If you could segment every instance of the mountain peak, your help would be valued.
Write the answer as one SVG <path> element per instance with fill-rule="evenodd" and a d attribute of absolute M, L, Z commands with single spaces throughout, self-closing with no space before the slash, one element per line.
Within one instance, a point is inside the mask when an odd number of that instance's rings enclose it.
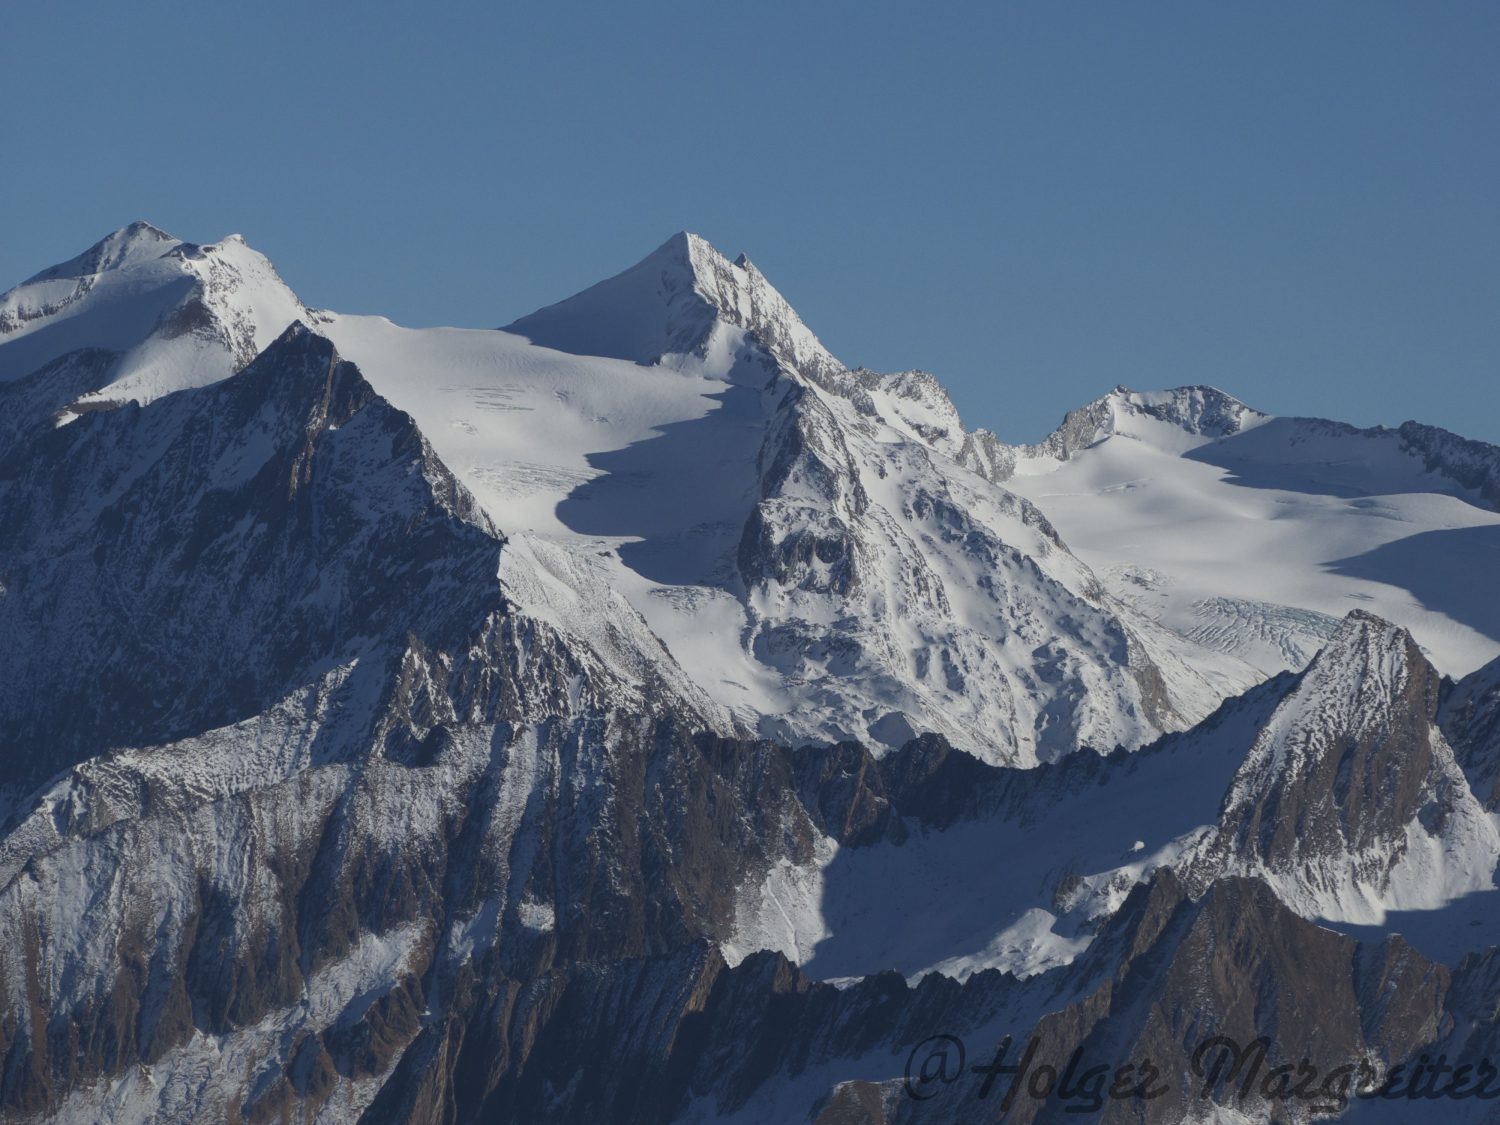
<path fill-rule="evenodd" d="M 1435 726 L 1442 683 L 1407 631 L 1363 610 L 1352 611 L 1284 698 L 1257 737 L 1226 794 L 1217 835 L 1193 865 L 1198 876 L 1234 871 L 1269 879 L 1283 899 L 1306 916 L 1379 924 L 1388 909 L 1433 909 L 1454 898 L 1489 887 L 1500 845 L 1500 837 L 1469 789 L 1450 748 Z"/>
<path fill-rule="evenodd" d="M 811 377 L 845 368 L 825 350 L 785 299 L 743 253 L 732 263 L 703 237 L 680 230 L 634 266 L 567 299 L 541 309 L 510 324 L 503 330 L 528 337 L 535 344 L 570 353 L 624 359 L 649 366 L 671 355 L 704 354 L 718 326 L 746 331 L 787 367 Z"/>
<path fill-rule="evenodd" d="M 0 296 L 0 336 L 8 344 L 0 368 L 0 382 L 26 376 L 68 352 L 89 348 L 116 353 L 101 382 L 82 397 L 91 404 L 132 400 L 145 402 L 170 391 L 215 381 L 241 368 L 290 323 L 308 313 L 262 254 L 236 235 L 203 245 L 183 241 L 142 220 L 108 234 L 80 255 L 46 270 Z"/>
<path fill-rule="evenodd" d="M 625 359 L 647 365 L 657 362 L 665 354 L 690 351 L 700 343 L 711 322 L 712 314 L 697 297 L 699 272 L 722 258 L 703 238 L 681 230 L 631 267 L 560 302 L 545 307 L 506 326 L 505 331 L 528 337 L 534 344 L 570 353 Z"/>
<path fill-rule="evenodd" d="M 1398 630 L 1397 626 L 1376 614 L 1364 609 L 1356 608 L 1350 610 L 1345 616 L 1337 635 L 1350 634 L 1366 635 L 1372 631 Z"/>
<path fill-rule="evenodd" d="M 1305 677 L 1309 681 L 1330 685 L 1335 678 L 1351 691 L 1370 686 L 1373 675 L 1386 690 L 1404 682 L 1414 669 L 1424 677 L 1437 677 L 1408 630 L 1366 610 L 1354 609 L 1349 612 L 1308 667 Z"/>
<path fill-rule="evenodd" d="M 1059 428 L 1040 443 L 1021 447 L 1022 457 L 1049 457 L 1064 462 L 1080 451 L 1115 435 L 1137 438 L 1156 445 L 1185 449 L 1230 436 L 1263 423 L 1271 418 L 1223 391 L 1209 385 L 1191 385 L 1157 391 L 1134 391 L 1122 383 L 1107 394 L 1067 414 Z"/>
<path fill-rule="evenodd" d="M 1226 392 L 1208 384 L 1196 384 L 1155 391 L 1135 391 L 1121 383 L 1110 393 L 1084 409 L 1106 407 L 1112 424 L 1109 432 L 1143 437 L 1140 423 L 1154 421 L 1165 423 L 1192 437 L 1215 439 L 1229 436 L 1265 421 L 1268 417 Z"/>
<path fill-rule="evenodd" d="M 654 270 L 672 270 L 695 276 L 713 260 L 726 261 L 725 257 L 702 236 L 684 229 L 673 234 L 654 250 L 625 273 L 630 273 L 644 268 Z"/>
<path fill-rule="evenodd" d="M 1208 384 L 1194 384 L 1158 391 L 1134 391 L 1123 385 L 1117 386 L 1111 397 L 1128 404 L 1135 409 L 1176 423 L 1195 432 L 1221 436 L 1240 430 L 1245 419 L 1267 417 L 1225 391 Z"/>
<path fill-rule="evenodd" d="M 269 344 L 265 350 L 298 346 L 322 352 L 329 358 L 337 359 L 338 355 L 334 344 L 329 338 L 313 331 L 300 319 L 295 319 Z"/>
<path fill-rule="evenodd" d="M 92 276 L 137 264 L 157 258 L 181 244 L 179 240 L 142 219 L 112 232 L 75 257 L 41 272 L 28 279 L 24 284 Z"/>

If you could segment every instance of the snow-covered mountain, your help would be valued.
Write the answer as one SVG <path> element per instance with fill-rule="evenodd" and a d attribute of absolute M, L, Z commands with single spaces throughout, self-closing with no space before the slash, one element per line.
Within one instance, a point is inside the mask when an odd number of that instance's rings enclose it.
<path fill-rule="evenodd" d="M 1004 485 L 1038 505 L 1112 593 L 1171 629 L 1270 671 L 1304 666 L 1350 609 L 1362 608 L 1409 628 L 1428 657 L 1447 675 L 1463 675 L 1500 654 L 1500 602 L 1478 594 L 1492 581 L 1494 551 L 1500 546 L 1500 449 L 1415 423 L 1365 430 L 1326 420 L 1268 417 L 1209 386 L 1146 394 L 1119 389 L 1070 415 L 1042 444 L 1007 449 L 1012 467 Z"/>
<path fill-rule="evenodd" d="M 295 320 L 315 320 L 280 279 L 271 264 L 237 235 L 203 246 L 183 242 L 141 221 L 111 234 L 75 258 L 40 273 L 0 297 L 0 383 L 32 374 L 49 362 L 87 348 L 114 353 L 77 396 L 59 407 L 59 421 L 125 401 L 146 402 L 174 390 L 216 382 L 243 367 Z"/>
<path fill-rule="evenodd" d="M 680 234 L 628 271 L 500 330 L 418 329 L 306 308 L 242 239 L 195 247 L 138 223 L 0 297 L 0 1039 L 0 1118 L 31 1121 L 973 1121 L 974 1101 L 904 1095 L 905 1055 L 931 1034 L 1038 1036 L 1050 1055 L 1150 1056 L 1186 1092 L 1194 1045 L 1209 1034 L 1274 1035 L 1274 1059 L 1359 1059 L 1378 1072 L 1440 1047 L 1495 1051 L 1500 679 L 1482 577 L 1495 521 L 1496 450 L 1421 425 L 1376 431 L 1268 417 L 1211 388 L 1106 395 L 1037 446 L 1015 447 L 965 425 L 931 374 L 852 371 L 831 356 L 755 266 Z M 1220 1090 L 1104 1109 L 1105 1120 L 1266 1120 L 1287 1108 Z M 1072 1120 L 1061 1103 L 1026 1102 L 1005 1120 Z M 1471 583 L 1438 591 L 1429 572 Z"/>
<path fill-rule="evenodd" d="M 1255 678 L 1248 668 L 1185 643 L 1105 593 L 1036 509 L 966 465 L 973 446 L 942 389 L 930 377 L 850 372 L 835 360 L 750 262 L 731 263 L 694 235 L 678 235 L 629 271 L 501 331 L 402 330 L 379 318 L 307 314 L 258 255 L 233 238 L 209 249 L 188 246 L 140 223 L 6 296 L 4 307 L 27 311 L 11 372 L 97 347 L 112 353 L 86 393 L 51 393 L 45 408 L 69 414 L 106 402 L 139 401 L 229 375 L 255 338 L 309 318 L 391 403 L 408 414 L 510 542 L 501 573 L 512 596 L 585 632 L 609 590 L 625 620 L 639 616 L 724 715 L 720 725 L 793 740 L 860 739 L 891 748 L 926 730 L 995 760 L 1029 763 L 1085 747 L 1134 747 L 1194 722 Z M 190 344 L 203 363 L 184 359 L 174 327 L 187 307 L 209 309 Z M 47 301 L 55 276 L 67 278 L 69 298 Z"/>
<path fill-rule="evenodd" d="M 1202 881 L 1230 872 L 1261 877 L 1273 886 L 1282 900 L 1304 915 L 1348 922 L 1381 923 L 1387 911 L 1434 910 L 1471 893 L 1491 890 L 1500 852 L 1500 832 L 1470 788 L 1438 724 L 1441 681 L 1407 632 L 1362 611 L 1353 611 L 1264 725 L 1230 784 L 1214 833 L 1200 844 L 1186 866 Z"/>

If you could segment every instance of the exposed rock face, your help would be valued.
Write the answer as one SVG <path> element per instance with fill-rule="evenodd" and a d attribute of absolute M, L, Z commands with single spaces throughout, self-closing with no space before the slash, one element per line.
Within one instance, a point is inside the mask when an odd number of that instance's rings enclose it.
<path fill-rule="evenodd" d="M 297 326 L 239 377 L 150 404 L 91 414 L 9 448 L 0 499 L 6 549 L 5 745 L 14 784 L 7 834 L 0 846 L 1 1105 L 85 1117 L 76 1100 L 101 1077 L 119 1114 L 150 1104 L 172 1115 L 269 1114 L 282 1098 L 338 1093 L 331 1114 L 357 1112 L 361 1080 L 383 1073 L 419 1027 L 433 994 L 463 960 L 513 925 L 530 938 L 506 942 L 526 975 L 553 959 L 639 953 L 725 931 L 732 922 L 732 890 L 765 838 L 798 858 L 798 835 L 782 836 L 784 795 L 750 795 L 721 833 L 722 863 L 682 836 L 701 828 L 690 812 L 724 787 L 681 733 L 711 725 L 672 681 L 620 676 L 593 649 L 510 607 L 496 576 L 504 541 L 415 430 L 319 337 Z M 139 1065 L 192 1069 L 208 1044 L 214 1036 L 254 1074 L 192 1091 L 137 1086 Z"/>
<path fill-rule="evenodd" d="M 1440 719 L 1443 731 L 1450 742 L 1476 793 L 1490 810 L 1500 807 L 1500 659 L 1467 676 L 1457 684 L 1444 703 Z"/>
<path fill-rule="evenodd" d="M 1243 1090 L 1244 1073 L 1212 1083 L 1211 1056 L 1200 1060 L 1204 1075 L 1193 1066 L 1197 1049 L 1220 1035 L 1247 1046 L 1262 1036 L 1270 1040 L 1262 1076 L 1279 1066 L 1313 1059 L 1322 1072 L 1365 1061 L 1374 1075 L 1418 1052 L 1444 1029 L 1450 982 L 1448 971 L 1425 960 L 1397 938 L 1378 945 L 1361 945 L 1293 916 L 1263 883 L 1236 878 L 1216 883 L 1194 902 L 1172 876 L 1163 872 L 1152 885 L 1137 890 L 1100 940 L 1099 957 L 1117 950 L 1120 957 L 1100 986 L 1083 1000 L 1039 1021 L 1039 1058 L 1065 1059 L 1081 1047 L 1085 1057 L 1153 1064 L 1160 1071 L 1159 1098 L 1108 1103 L 1099 1119 L 1110 1122 L 1190 1120 L 1214 1101 L 1242 1111 L 1253 1120 L 1307 1120 L 1318 1103 L 1327 1108 L 1331 1099 L 1268 1101 L 1261 1081 Z M 1069 1118 L 1066 1105 L 1024 1099 L 1012 1120 L 1061 1121 Z"/>
<path fill-rule="evenodd" d="M 790 761 L 771 747 L 686 740 L 669 723 L 617 728 L 583 719 L 545 724 L 525 734 L 492 719 L 438 725 L 418 738 L 427 709 L 460 702 L 450 694 L 412 698 L 400 687 L 376 716 L 376 733 L 340 727 L 346 684 L 304 696 L 240 728 L 84 766 L 58 785 L 9 838 L 0 912 L 5 938 L 0 974 L 9 1020 L 0 1039 L 0 1102 L 18 1111 L 86 1116 L 96 1081 L 114 1104 L 184 1116 L 257 1116 L 260 1106 L 337 1092 L 334 1116 L 355 1112 L 385 1084 L 391 1064 L 453 1020 L 473 1018 L 471 993 L 522 986 L 565 967 L 680 950 L 730 932 L 736 884 L 780 858 L 805 861 L 815 830 L 792 796 Z M 192 1070 L 207 1051 L 226 1059 L 221 1079 L 190 1089 L 141 1085 L 141 1064 L 172 1074 Z M 70 892 L 80 877 L 102 895 L 86 912 Z M 418 1068 L 413 1080 L 447 1082 Z M 412 1092 L 400 1076 L 390 1097 Z"/>
<path fill-rule="evenodd" d="M 1488 443 L 1464 438 L 1440 428 L 1408 420 L 1397 429 L 1403 450 L 1420 459 L 1429 471 L 1448 477 L 1459 487 L 1476 494 L 1493 510 L 1500 511 L 1500 448 Z"/>
<path fill-rule="evenodd" d="M 777 955 L 756 955 L 732 970 L 704 939 L 723 939 L 735 924 L 735 885 L 779 862 L 808 863 L 823 832 L 856 849 L 975 816 L 1019 815 L 1103 784 L 1136 759 L 1080 757 L 1042 771 L 996 770 L 929 738 L 878 761 L 857 745 L 789 753 L 770 744 L 684 737 L 669 719 L 649 725 L 562 718 L 523 731 L 483 710 L 421 730 L 433 714 L 459 715 L 461 675 L 435 683 L 430 660 L 419 680 L 406 672 L 367 728 L 346 740 L 349 682 L 338 678 L 237 729 L 81 766 L 7 842 L 31 857 L 0 894 L 0 918 L 28 920 L 8 938 L 0 978 L 18 1018 L 4 1045 L 6 1103 L 25 1113 L 77 1115 L 106 1104 L 269 1120 L 289 1106 L 378 1120 L 604 1119 L 650 1122 L 751 1105 L 809 1096 L 799 1112 L 881 1111 L 874 1120 L 986 1120 L 962 1094 L 921 1107 L 892 1091 L 905 1051 L 931 1034 L 1039 1039 L 1039 1057 L 1152 1058 L 1179 1100 L 1109 1107 L 1109 1119 L 1162 1121 L 1193 1108 L 1192 1050 L 1212 1034 L 1276 1041 L 1267 1068 L 1303 1057 L 1370 1060 L 1378 1071 L 1447 1033 L 1447 974 L 1399 943 L 1365 947 L 1296 918 L 1262 883 L 1235 879 L 1209 884 L 1196 902 L 1168 868 L 1131 895 L 1075 966 L 1023 982 L 989 971 L 962 985 L 934 976 L 915 988 L 888 974 L 844 990 L 813 984 Z M 210 1035 L 246 1077 L 183 1091 L 144 1084 L 136 1064 L 171 1073 L 202 1058 Z M 116 890 L 82 921 L 64 913 L 63 885 L 73 871 Z M 1022 1101 L 1022 1119 L 1050 1120 L 1066 1108 Z M 308 753 L 320 740 L 353 756 L 321 761 Z M 806 1072 L 830 1076 L 820 1093 L 807 1096 Z M 53 992 L 62 964 L 71 964 L 75 985 Z M 112 1104 L 80 1092 L 99 1077 Z M 191 794 L 181 791 L 182 761 L 193 761 Z"/>
<path fill-rule="evenodd" d="M 809 981 L 777 955 L 759 954 L 731 970 L 713 950 L 699 947 L 648 959 L 549 973 L 528 988 L 492 989 L 476 999 L 468 1022 L 430 1026 L 400 1063 L 403 1070 L 423 1065 L 453 1077 L 448 1085 L 406 1074 L 374 1108 L 397 1119 L 695 1121 L 738 1113 L 764 1120 L 892 1122 L 1068 1121 L 1084 1110 L 1106 1121 L 1184 1122 L 1220 1104 L 1256 1120 L 1309 1120 L 1314 1107 L 1333 1108 L 1354 1092 L 1315 1088 L 1306 1098 L 1278 1097 L 1273 1070 L 1313 1059 L 1321 1074 L 1363 1063 L 1372 1085 L 1446 1032 L 1463 1005 L 1449 970 L 1426 961 L 1398 939 L 1367 946 L 1314 926 L 1287 911 L 1263 883 L 1226 879 L 1194 902 L 1169 873 L 1135 892 L 1101 937 L 1097 952 L 1055 981 L 1022 982 L 990 972 L 962 984 L 934 975 L 911 987 L 893 975 L 871 977 L 844 990 Z M 1075 1052 L 1090 1065 L 1151 1064 L 1158 1097 L 1111 1100 L 1094 1079 L 1066 1098 L 1023 1093 L 1002 1109 L 1012 1079 L 1001 1074 L 983 1099 L 984 1074 L 967 1069 L 987 1065 L 1007 1034 L 1013 1066 L 1034 1040 L 1033 1069 L 1049 1064 L 1061 1071 Z M 936 1034 L 964 1041 L 968 1066 L 950 1085 L 902 1086 L 908 1053 Z M 1219 1055 L 1197 1049 L 1220 1035 L 1250 1047 L 1262 1035 L 1272 1040 L 1262 1063 L 1214 1072 Z"/>
<path fill-rule="evenodd" d="M 495 573 L 501 541 L 463 490 L 435 462 L 410 420 L 390 409 L 324 339 L 295 327 L 239 378 L 153 407 L 99 412 L 11 447 L 0 468 L 0 567 L 10 594 L 0 604 L 7 644 L 0 652 L 0 705 L 6 716 L 0 751 L 12 765 L 11 785 L 26 789 L 53 772 L 110 748 L 180 736 L 253 716 L 333 665 L 391 660 L 408 640 L 399 623 L 421 604 L 425 646 L 449 646 L 472 618 L 476 600 L 496 597 Z"/>

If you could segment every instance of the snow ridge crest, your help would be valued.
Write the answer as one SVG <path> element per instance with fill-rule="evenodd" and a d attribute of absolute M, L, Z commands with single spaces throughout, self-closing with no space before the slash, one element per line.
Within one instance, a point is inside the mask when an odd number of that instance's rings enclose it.
<path fill-rule="evenodd" d="M 1057 429 L 1041 442 L 1015 447 L 1019 459 L 1051 459 L 1065 462 L 1086 448 L 1117 434 L 1152 440 L 1152 423 L 1169 426 L 1189 439 L 1218 440 L 1262 424 L 1272 417 L 1252 408 L 1228 393 L 1208 385 L 1190 385 L 1161 391 L 1139 392 L 1120 384 L 1108 394 L 1068 413 Z"/>

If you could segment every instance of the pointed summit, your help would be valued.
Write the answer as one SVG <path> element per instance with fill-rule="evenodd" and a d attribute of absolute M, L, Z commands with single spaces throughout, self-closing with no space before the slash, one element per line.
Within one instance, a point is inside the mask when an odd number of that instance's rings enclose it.
<path fill-rule="evenodd" d="M 1362 609 L 1351 610 L 1305 671 L 1302 689 L 1315 703 L 1316 718 L 1324 724 L 1331 723 L 1348 732 L 1364 734 L 1369 723 L 1387 723 L 1391 709 L 1398 706 L 1428 723 L 1435 719 L 1440 678 L 1407 629 Z"/>
<path fill-rule="evenodd" d="M 541 309 L 507 326 L 504 330 L 530 338 L 535 344 L 570 353 L 624 359 L 643 364 L 655 363 L 664 354 L 690 351 L 699 345 L 712 323 L 712 312 L 698 296 L 698 266 L 717 253 L 705 241 L 687 232 L 678 232 L 634 266 L 560 302 Z"/>
<path fill-rule="evenodd" d="M 843 370 L 760 271 L 743 254 L 733 263 L 698 235 L 683 231 L 674 235 L 636 265 L 569 298 L 517 320 L 503 330 L 528 337 L 535 344 L 574 354 L 619 358 L 650 366 L 671 355 L 704 354 L 718 327 L 743 330 L 792 370 L 814 377 L 825 372 Z"/>
<path fill-rule="evenodd" d="M 1227 791 L 1216 832 L 1191 866 L 1198 880 L 1234 872 L 1268 879 L 1284 900 L 1306 916 L 1378 924 L 1389 909 L 1431 909 L 1465 893 L 1489 888 L 1500 849 L 1500 836 L 1477 802 L 1436 722 L 1442 681 L 1406 629 L 1358 609 L 1349 614 L 1264 725 Z"/>
<path fill-rule="evenodd" d="M 65 279 L 83 278 L 151 261 L 181 245 L 181 241 L 143 220 L 138 220 L 111 233 L 75 257 L 34 275 L 25 284 Z"/>

